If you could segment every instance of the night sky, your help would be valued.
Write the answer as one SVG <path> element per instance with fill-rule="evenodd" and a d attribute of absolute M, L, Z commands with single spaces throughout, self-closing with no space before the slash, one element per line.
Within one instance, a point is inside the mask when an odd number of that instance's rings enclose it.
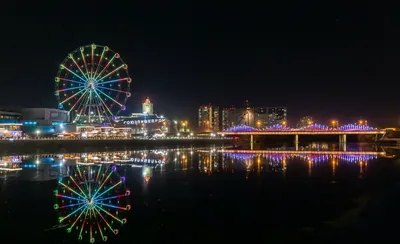
<path fill-rule="evenodd" d="M 333 117 L 348 123 L 363 116 L 376 126 L 400 125 L 398 89 L 400 75 L 399 20 L 373 5 L 345 4 L 323 1 L 311 1 L 307 3 L 283 2 L 281 6 L 268 4 L 264 1 L 234 1 L 219 4 L 210 2 L 196 1 L 82 1 L 46 1 L 46 5 L 33 1 L 19 4 L 8 1 L 2 4 L 0 15 L 1 36 L 0 40 L 1 72 L 0 107 L 57 107 L 57 101 L 54 95 L 54 81 L 59 65 L 68 53 L 81 46 L 93 43 L 108 46 L 120 54 L 122 59 L 129 65 L 129 72 L 133 80 L 131 89 L 132 96 L 127 105 L 129 112 L 140 112 L 142 100 L 149 96 L 153 102 L 158 113 L 182 119 L 189 119 L 195 123 L 198 105 L 210 103 L 221 106 L 243 106 L 246 99 L 256 106 L 284 106 L 288 107 L 289 123 L 294 125 L 300 116 L 311 115 L 322 124 Z"/>

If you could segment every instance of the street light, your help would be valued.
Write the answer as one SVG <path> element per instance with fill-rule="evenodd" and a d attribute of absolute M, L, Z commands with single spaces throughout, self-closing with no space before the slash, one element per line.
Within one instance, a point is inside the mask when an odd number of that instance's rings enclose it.
<path fill-rule="evenodd" d="M 40 130 L 36 130 L 37 139 L 38 137 L 39 139 Z"/>
<path fill-rule="evenodd" d="M 332 127 L 338 127 L 339 123 L 338 120 L 332 120 L 331 123 Z"/>
<path fill-rule="evenodd" d="M 283 120 L 282 123 L 283 126 L 286 126 L 287 123 L 286 120 Z"/>

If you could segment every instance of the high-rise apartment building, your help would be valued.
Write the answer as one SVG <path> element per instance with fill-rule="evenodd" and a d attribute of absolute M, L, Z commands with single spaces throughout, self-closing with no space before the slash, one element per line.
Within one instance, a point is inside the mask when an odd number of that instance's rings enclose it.
<path fill-rule="evenodd" d="M 301 128 L 309 126 L 313 124 L 314 123 L 312 117 L 308 116 L 307 116 L 300 118 L 300 119 L 297 123 L 296 127 L 299 128 Z"/>
<path fill-rule="evenodd" d="M 220 115 L 218 107 L 214 107 L 210 104 L 208 105 L 203 105 L 199 107 L 198 112 L 198 126 L 199 130 L 204 131 L 210 132 L 213 131 L 219 131 L 220 119 L 219 120 Z"/>
<path fill-rule="evenodd" d="M 270 107 L 265 109 L 267 109 L 268 120 L 266 124 L 268 126 L 272 126 L 278 124 L 282 124 L 286 123 L 287 119 L 287 109 L 283 107 Z"/>

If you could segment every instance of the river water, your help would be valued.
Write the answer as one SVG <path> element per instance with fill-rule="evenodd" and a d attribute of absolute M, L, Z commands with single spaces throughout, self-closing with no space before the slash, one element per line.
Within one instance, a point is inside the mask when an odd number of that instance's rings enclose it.
<path fill-rule="evenodd" d="M 368 145 L 348 145 L 345 151 L 338 151 L 336 145 L 320 144 L 311 144 L 296 151 L 289 148 L 272 148 L 267 150 L 241 151 L 218 147 L 129 151 L 34 155 L 8 155 L 0 158 L 0 232 L 2 239 L 18 243 L 24 241 L 30 243 L 87 243 L 91 240 L 101 242 L 105 235 L 108 243 L 127 241 L 134 243 L 179 242 L 187 241 L 193 243 L 214 241 L 229 242 L 258 241 L 264 243 L 284 243 L 302 241 L 323 243 L 348 242 L 396 241 L 396 236 L 400 187 L 400 164 L 395 151 L 390 151 Z M 119 229 L 116 236 L 110 230 Z M 64 218 L 59 225 L 58 217 Z M 70 233 L 66 230 L 72 225 Z"/>

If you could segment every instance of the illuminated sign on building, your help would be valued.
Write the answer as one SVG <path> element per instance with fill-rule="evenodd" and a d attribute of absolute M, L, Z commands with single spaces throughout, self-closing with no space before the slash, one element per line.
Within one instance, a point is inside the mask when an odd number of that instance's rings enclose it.
<path fill-rule="evenodd" d="M 165 121 L 165 119 L 161 119 L 161 118 L 159 119 L 155 119 L 141 120 L 137 120 L 123 121 L 123 124 L 130 125 L 146 124 L 149 123 L 160 123 Z"/>

